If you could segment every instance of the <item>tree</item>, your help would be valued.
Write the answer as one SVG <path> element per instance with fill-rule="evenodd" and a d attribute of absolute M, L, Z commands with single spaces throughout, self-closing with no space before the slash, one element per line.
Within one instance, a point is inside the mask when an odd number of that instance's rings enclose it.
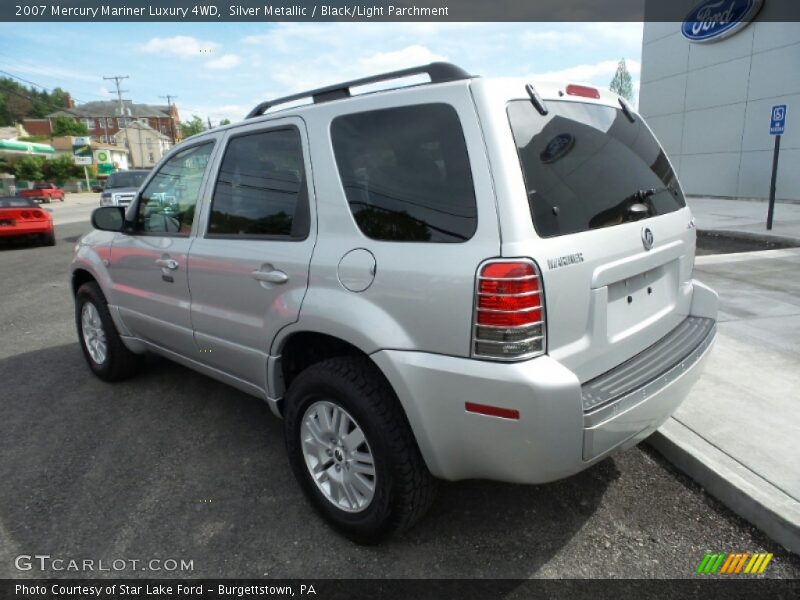
<path fill-rule="evenodd" d="M 13 125 L 14 124 L 22 121 L 22 119 L 30 114 L 33 108 L 33 103 L 23 96 L 15 94 L 10 94 L 5 101 L 5 110 L 9 124 Z"/>
<path fill-rule="evenodd" d="M 45 160 L 43 157 L 33 156 L 26 156 L 17 162 L 15 168 L 15 175 L 18 180 L 33 181 L 38 181 L 44 179 L 43 168 Z"/>
<path fill-rule="evenodd" d="M 82 169 L 75 164 L 72 154 L 62 154 L 54 159 L 46 162 L 43 166 L 44 178 L 62 181 L 75 178 L 82 175 Z"/>
<path fill-rule="evenodd" d="M 42 118 L 66 106 L 67 92 L 60 88 L 55 88 L 51 91 L 31 86 L 27 87 L 8 77 L 0 77 L 0 126 L 12 125 L 24 118 Z"/>
<path fill-rule="evenodd" d="M 64 116 L 56 116 L 53 123 L 52 136 L 54 137 L 67 136 L 87 136 L 89 133 L 88 129 L 84 124 L 77 121 L 70 117 Z"/>
<path fill-rule="evenodd" d="M 226 118 L 220 121 L 219 126 L 229 125 L 231 124 L 231 120 Z"/>
<path fill-rule="evenodd" d="M 629 101 L 633 100 L 633 92 L 632 79 L 630 73 L 628 72 L 625 59 L 624 58 L 619 61 L 617 69 L 613 78 L 610 84 L 610 90 Z"/>
<path fill-rule="evenodd" d="M 192 118 L 188 121 L 179 123 L 184 139 L 200 133 L 206 130 L 205 122 L 197 115 L 192 115 Z"/>

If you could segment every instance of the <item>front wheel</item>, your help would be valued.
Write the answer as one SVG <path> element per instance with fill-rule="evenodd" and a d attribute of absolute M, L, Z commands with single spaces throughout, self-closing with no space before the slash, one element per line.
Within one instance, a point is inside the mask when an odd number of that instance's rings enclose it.
<path fill-rule="evenodd" d="M 432 503 L 434 482 L 425 464 L 404 413 L 390 386 L 367 357 L 339 357 L 315 364 L 298 375 L 287 393 L 284 426 L 285 440 L 292 469 L 303 491 L 327 520 L 347 537 L 359 543 L 376 543 L 393 532 L 407 529 L 422 517 Z"/>
<path fill-rule="evenodd" d="M 106 299 L 96 282 L 89 282 L 82 285 L 77 292 L 75 302 L 75 315 L 79 341 L 88 365 L 95 375 L 106 381 L 118 381 L 129 377 L 135 373 L 141 358 L 125 347 L 116 329 L 108 309 Z"/>

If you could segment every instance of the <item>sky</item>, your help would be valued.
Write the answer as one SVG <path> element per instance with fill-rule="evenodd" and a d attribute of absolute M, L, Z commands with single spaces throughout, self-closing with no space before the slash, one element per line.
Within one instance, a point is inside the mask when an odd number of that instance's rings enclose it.
<path fill-rule="evenodd" d="M 353 23 L 85 23 L 63 24 L 33 23 L 1 23 L 0 33 L 0 76 L 13 75 L 48 89 L 58 86 L 70 92 L 78 103 L 116 98 L 113 82 L 103 80 L 103 76 L 129 75 L 123 82 L 124 97 L 140 103 L 166 104 L 162 96 L 173 95 L 183 121 L 195 114 L 216 123 L 224 117 L 237 122 L 260 101 L 345 80 L 440 60 L 450 61 L 479 76 L 523 76 L 531 80 L 559 80 L 608 87 L 620 59 L 625 58 L 634 82 L 634 94 L 638 98 L 643 23 Z"/>

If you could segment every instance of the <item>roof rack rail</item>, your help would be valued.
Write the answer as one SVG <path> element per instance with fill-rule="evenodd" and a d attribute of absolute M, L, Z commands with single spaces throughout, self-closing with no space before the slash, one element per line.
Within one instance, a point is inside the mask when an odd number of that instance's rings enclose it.
<path fill-rule="evenodd" d="M 426 65 L 399 70 L 340 83 L 260 103 L 247 115 L 247 119 L 263 115 L 266 111 L 275 106 L 311 97 L 314 103 L 320 103 L 350 97 L 351 95 L 350 88 L 422 74 L 427 74 L 430 78 L 430 83 L 440 83 L 468 79 L 473 77 L 458 66 L 445 62 L 434 62 Z"/>

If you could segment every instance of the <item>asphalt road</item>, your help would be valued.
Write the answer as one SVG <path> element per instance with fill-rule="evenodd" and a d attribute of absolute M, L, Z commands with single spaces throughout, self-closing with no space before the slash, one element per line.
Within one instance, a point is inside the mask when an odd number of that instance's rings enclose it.
<path fill-rule="evenodd" d="M 411 577 L 418 578 L 495 577 L 690 577 L 706 551 L 776 552 L 766 576 L 799 577 L 800 562 L 719 504 L 646 447 L 631 449 L 565 481 L 539 486 L 518 486 L 479 481 L 442 484 L 432 512 L 413 530 L 378 547 L 359 547 L 333 533 L 306 503 L 292 477 L 284 453 L 280 424 L 260 401 L 164 360 L 152 358 L 141 376 L 114 386 L 91 377 L 76 341 L 67 270 L 74 239 L 90 227 L 86 222 L 57 225 L 57 247 L 0 246 L 0 539 L 0 577 L 76 576 L 67 572 L 17 571 L 13 557 L 24 554 L 109 561 L 163 559 L 192 560 L 193 570 L 180 575 L 200 577 Z M 164 576 L 168 573 L 121 571 L 122 576 Z"/>

